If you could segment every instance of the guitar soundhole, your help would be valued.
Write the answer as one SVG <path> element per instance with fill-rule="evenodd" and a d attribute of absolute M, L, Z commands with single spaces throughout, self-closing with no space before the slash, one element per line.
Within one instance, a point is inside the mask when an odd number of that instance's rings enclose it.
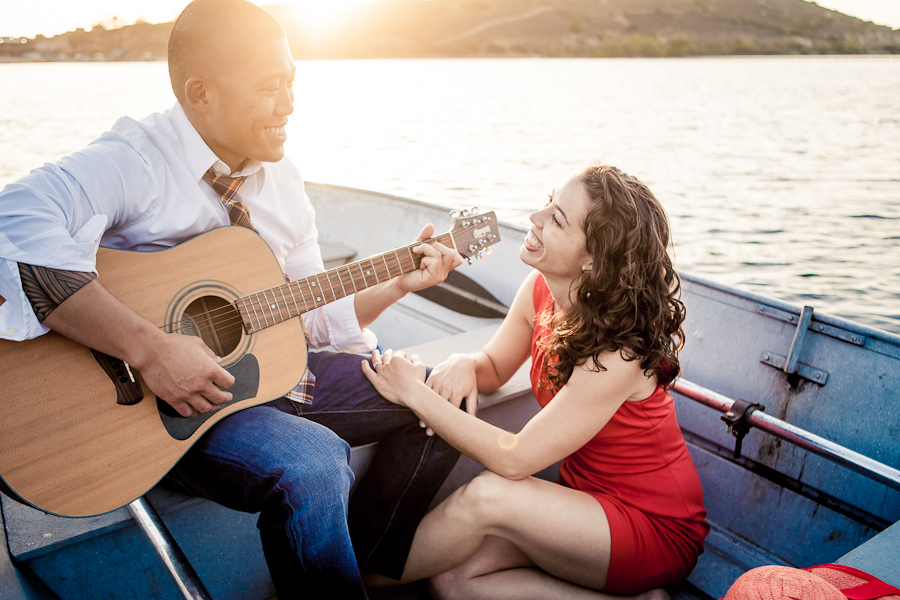
<path fill-rule="evenodd" d="M 216 296 L 203 296 L 190 303 L 181 318 L 181 333 L 200 337 L 219 357 L 226 357 L 237 348 L 241 340 L 243 332 L 243 325 L 239 314 L 236 308 L 231 302 Z"/>

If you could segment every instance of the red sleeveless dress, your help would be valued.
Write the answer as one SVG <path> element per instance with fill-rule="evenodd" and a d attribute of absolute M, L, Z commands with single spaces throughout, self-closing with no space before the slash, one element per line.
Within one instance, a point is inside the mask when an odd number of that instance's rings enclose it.
<path fill-rule="evenodd" d="M 676 420 L 673 400 L 664 388 L 658 386 L 652 395 L 640 402 L 625 402 L 606 425 L 587 444 L 561 461 L 558 483 L 589 494 L 597 499 L 608 518 L 611 535 L 611 562 L 604 592 L 630 594 L 674 583 L 686 577 L 694 567 L 703 548 L 703 540 L 709 531 L 700 481 Z M 543 351 L 538 343 L 548 332 L 540 323 L 542 314 L 553 309 L 553 300 L 543 278 L 539 276 L 535 285 L 533 297 L 537 314 L 532 344 L 531 380 L 534 394 L 543 409 L 554 397 L 543 366 Z"/>

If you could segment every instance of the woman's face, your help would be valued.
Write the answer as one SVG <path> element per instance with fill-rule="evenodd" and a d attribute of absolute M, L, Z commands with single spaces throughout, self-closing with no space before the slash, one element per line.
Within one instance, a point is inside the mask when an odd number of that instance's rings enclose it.
<path fill-rule="evenodd" d="M 522 261 L 540 271 L 548 282 L 570 283 L 580 276 L 583 270 L 591 266 L 591 258 L 586 248 L 584 224 L 589 208 L 590 200 L 578 174 L 553 190 L 547 206 L 529 216 L 533 226 L 527 235 L 520 250 L 520 257 Z"/>

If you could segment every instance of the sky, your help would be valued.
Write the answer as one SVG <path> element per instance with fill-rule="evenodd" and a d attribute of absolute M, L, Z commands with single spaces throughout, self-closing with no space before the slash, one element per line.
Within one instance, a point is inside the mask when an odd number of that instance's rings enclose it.
<path fill-rule="evenodd" d="M 118 17 L 120 24 L 132 24 L 139 18 L 152 23 L 172 21 L 187 4 L 187 0 L 0 0 L 0 36 L 16 36 L 33 37 L 39 33 L 48 37 L 81 27 L 87 29 L 98 23 L 111 24 L 114 17 Z M 900 29 L 900 0 L 816 0 L 818 5 L 882 25 Z M 352 5 L 367 3 L 374 0 L 254 0 L 257 4 L 294 3 L 309 16 L 324 21 L 338 16 L 341 11 Z"/>
<path fill-rule="evenodd" d="M 89 29 L 97 23 L 111 23 L 113 18 L 118 18 L 120 25 L 131 24 L 140 19 L 153 23 L 173 21 L 190 0 L 0 0 L 0 36 L 22 36 L 31 38 L 38 34 L 48 37 L 79 28 Z M 367 3 L 374 0 L 251 0 L 258 4 L 293 4 L 310 17 L 324 21 L 338 16 L 340 12 L 350 6 Z"/>

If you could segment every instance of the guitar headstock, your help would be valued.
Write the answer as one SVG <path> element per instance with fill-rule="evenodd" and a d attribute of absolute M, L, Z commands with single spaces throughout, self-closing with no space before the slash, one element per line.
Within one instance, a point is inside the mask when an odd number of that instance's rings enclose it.
<path fill-rule="evenodd" d="M 479 214 L 477 207 L 469 210 L 455 211 L 450 212 L 452 219 L 452 227 L 450 233 L 460 254 L 470 262 L 473 257 L 480 259 L 486 254 L 490 254 L 492 245 L 500 241 L 499 230 L 495 213 L 491 212 Z"/>

